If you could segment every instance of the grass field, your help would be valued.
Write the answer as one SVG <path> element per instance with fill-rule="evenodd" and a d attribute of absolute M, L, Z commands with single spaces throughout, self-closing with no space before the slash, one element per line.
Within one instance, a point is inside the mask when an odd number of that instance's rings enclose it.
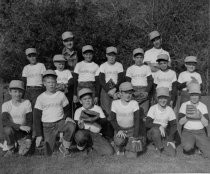
<path fill-rule="evenodd" d="M 52 157 L 48 157 L 40 156 L 36 155 L 27 157 L 22 157 L 15 155 L 11 157 L 5 158 L 3 156 L 4 153 L 0 150 L 0 174 L 41 174 L 55 174 L 62 173 L 81 174 L 85 173 L 90 174 L 103 174 L 114 173 L 118 174 L 154 173 L 210 173 L 210 160 L 204 159 L 200 155 L 196 154 L 191 156 L 187 156 L 183 154 L 180 145 L 178 148 L 177 157 L 159 156 L 155 153 L 154 147 L 150 145 L 148 148 L 147 152 L 141 155 L 136 159 L 128 159 L 123 156 L 100 157 L 93 153 L 88 155 L 84 152 L 80 152 L 74 153 L 69 157 L 63 157 L 59 152 L 55 152 Z M 205 103 L 209 106 L 209 96 Z M 1 134 L 1 128 L 0 131 Z"/>

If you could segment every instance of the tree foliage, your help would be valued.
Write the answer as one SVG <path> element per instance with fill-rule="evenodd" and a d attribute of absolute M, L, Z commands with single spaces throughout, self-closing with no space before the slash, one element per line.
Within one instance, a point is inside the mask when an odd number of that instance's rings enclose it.
<path fill-rule="evenodd" d="M 105 61 L 105 47 L 112 45 L 118 46 L 119 54 L 118 60 L 122 62 L 125 68 L 132 64 L 131 54 L 133 49 L 137 47 L 141 47 L 148 50 L 151 46 L 148 40 L 148 33 L 157 29 L 163 34 L 163 48 L 170 52 L 173 63 L 173 67 L 178 73 L 184 70 L 183 63 L 184 57 L 188 55 L 194 55 L 198 56 L 199 62 L 198 70 L 202 75 L 204 86 L 207 86 L 206 76 L 208 56 L 208 30 L 209 32 L 208 5 L 209 5 L 207 0 L 194 1 L 190 0 L 129 0 L 108 0 L 104 1 L 100 0 L 39 0 L 6 0 L 1 2 L 0 11 L 0 31 L 1 35 L 0 40 L 0 77 L 6 80 L 20 77 L 23 66 L 28 63 L 25 57 L 24 50 L 29 47 L 36 47 L 39 51 L 39 55 L 40 61 L 49 65 L 54 54 L 61 53 L 62 46 L 61 35 L 64 31 L 68 30 L 73 31 L 76 37 L 76 44 L 79 49 L 86 44 L 92 44 L 96 50 L 95 57 L 97 63 Z"/>

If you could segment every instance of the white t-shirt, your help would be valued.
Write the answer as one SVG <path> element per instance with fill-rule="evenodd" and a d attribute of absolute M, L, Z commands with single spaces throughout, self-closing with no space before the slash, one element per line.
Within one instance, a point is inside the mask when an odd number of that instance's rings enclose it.
<path fill-rule="evenodd" d="M 189 120 L 185 123 L 184 128 L 185 128 L 189 130 L 199 130 L 204 128 L 204 127 L 200 120 Z M 206 105 L 201 102 L 197 103 L 199 104 L 194 105 L 203 115 L 206 114 L 208 114 L 208 110 Z M 192 105 L 191 101 L 186 101 L 188 102 L 183 103 L 180 108 L 179 113 L 186 114 L 186 106 L 188 105 Z"/>
<path fill-rule="evenodd" d="M 43 63 L 37 63 L 34 65 L 29 64 L 24 67 L 22 73 L 22 77 L 26 77 L 27 81 L 27 86 L 42 86 L 43 82 L 42 84 L 42 77 L 43 73 L 47 70 L 46 69 Z"/>
<path fill-rule="evenodd" d="M 2 109 L 2 113 L 4 112 L 8 112 L 11 116 L 12 117 L 12 121 L 17 124 L 24 125 L 26 122 L 26 114 L 32 112 L 32 109 L 31 104 L 29 100 L 22 100 L 22 101 L 19 106 L 16 106 L 12 104 L 12 100 L 11 100 L 9 101 L 8 101 L 4 103 L 3 102 Z"/>
<path fill-rule="evenodd" d="M 178 78 L 178 82 L 181 83 L 190 82 L 192 80 L 191 77 L 194 77 L 198 82 L 200 85 L 202 82 L 201 75 L 200 74 L 196 72 L 192 72 L 192 73 L 188 71 L 183 71 L 185 72 L 180 73 Z M 187 90 L 187 88 L 182 89 L 185 90 Z"/>
<path fill-rule="evenodd" d="M 73 78 L 72 74 L 71 74 L 70 70 L 65 70 L 61 71 L 55 70 L 55 71 L 57 75 L 57 83 L 61 83 L 66 84 L 68 83 L 69 79 Z"/>
<path fill-rule="evenodd" d="M 153 47 L 153 48 L 150 49 L 145 52 L 144 58 L 143 62 L 147 62 L 148 61 L 153 64 L 153 63 L 156 64 L 157 64 L 157 63 L 156 59 L 157 61 L 157 56 L 160 54 L 167 54 L 169 57 L 169 62 L 171 61 L 169 53 L 161 48 L 162 49 L 157 49 Z"/>
<path fill-rule="evenodd" d="M 147 77 L 151 75 L 151 70 L 149 66 L 145 65 L 140 66 L 134 65 L 133 65 L 129 67 L 126 72 L 126 76 L 131 78 L 131 82 L 133 86 L 146 86 L 148 85 L 147 81 Z"/>
<path fill-rule="evenodd" d="M 158 71 L 154 73 L 153 77 L 154 79 L 154 83 L 157 84 L 157 87 L 165 87 L 169 88 L 170 92 L 172 89 L 172 83 L 176 81 L 177 81 L 177 79 L 175 71 L 169 69 L 169 70 L 165 72 L 160 70 L 158 70 Z"/>
<path fill-rule="evenodd" d="M 122 72 L 123 72 L 123 67 L 121 63 L 117 62 L 116 61 L 113 65 L 108 63 L 109 62 L 104 62 L 106 63 L 101 64 L 100 68 L 100 72 L 105 74 L 105 78 L 106 84 L 111 78 L 115 84 L 117 83 L 118 79 L 118 74 Z"/>
<path fill-rule="evenodd" d="M 95 76 L 98 76 L 99 74 L 99 70 L 98 72 L 99 67 L 95 62 L 87 63 L 89 62 L 82 61 L 78 63 L 77 63 L 75 67 L 74 72 L 78 74 L 78 82 L 84 82 L 91 81 L 95 81 Z"/>
<path fill-rule="evenodd" d="M 68 100 L 63 92 L 59 91 L 57 91 L 57 92 L 51 95 L 46 94 L 46 92 L 44 92 L 38 96 L 37 100 L 36 101 L 35 108 L 41 110 L 42 110 L 42 122 L 55 122 L 63 118 L 64 114 L 64 112 L 63 108 L 69 104 Z"/>
<path fill-rule="evenodd" d="M 93 108 L 89 109 L 89 110 L 97 112 L 101 115 L 98 116 L 101 118 L 105 118 L 104 112 L 103 111 L 100 106 L 94 105 Z M 81 107 L 79 108 L 75 111 L 74 118 L 74 120 L 78 120 L 76 121 L 80 120 L 81 112 L 86 109 L 83 107 Z M 96 126 L 95 125 L 88 123 L 84 123 L 84 129 L 86 129 L 91 130 L 95 128 L 95 129 L 98 129 L 94 127 Z M 100 130 L 97 131 L 100 132 Z"/>
<path fill-rule="evenodd" d="M 149 117 L 153 119 L 153 123 L 155 124 L 159 124 L 163 126 L 163 127 L 167 127 L 169 121 L 175 120 L 176 118 L 175 114 L 173 110 L 170 106 L 166 106 L 166 108 L 162 110 L 162 108 L 160 108 L 159 104 L 154 104 L 156 105 L 151 106 L 147 114 L 147 117 Z"/>
<path fill-rule="evenodd" d="M 122 100 L 115 100 L 112 102 L 111 111 L 115 113 L 116 113 L 116 118 L 117 122 L 120 127 L 125 128 L 133 127 L 134 125 L 134 112 L 138 110 L 139 110 L 139 106 L 137 102 L 135 100 L 131 100 L 127 105 L 123 105 L 121 101 Z"/>

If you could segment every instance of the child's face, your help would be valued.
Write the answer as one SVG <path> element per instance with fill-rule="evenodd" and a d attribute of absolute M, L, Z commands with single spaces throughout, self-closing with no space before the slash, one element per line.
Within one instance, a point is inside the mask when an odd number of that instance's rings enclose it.
<path fill-rule="evenodd" d="M 44 78 L 43 83 L 46 88 L 46 91 L 51 92 L 55 92 L 56 90 L 56 86 L 57 82 L 56 81 L 56 77 L 48 76 Z"/>
<path fill-rule="evenodd" d="M 153 44 L 154 47 L 158 49 L 161 48 L 162 42 L 162 41 L 161 37 L 156 37 L 158 38 L 155 38 L 152 40 Z"/>
<path fill-rule="evenodd" d="M 185 65 L 186 69 L 187 67 L 187 71 L 192 72 L 194 72 L 196 67 L 196 63 L 194 62 L 189 62 L 185 63 Z"/>
<path fill-rule="evenodd" d="M 63 39 L 63 43 L 65 47 L 71 50 L 72 48 L 73 50 L 74 43 L 73 38 L 69 38 L 64 40 Z"/>
<path fill-rule="evenodd" d="M 11 96 L 12 100 L 17 101 L 21 101 L 21 100 L 23 96 L 24 91 L 20 89 L 11 89 L 10 88 L 9 93 Z"/>
<path fill-rule="evenodd" d="M 92 95 L 87 95 L 83 96 L 80 100 L 80 102 L 85 109 L 89 109 L 92 108 L 93 104 L 93 99 Z"/>
<path fill-rule="evenodd" d="M 143 62 L 144 56 L 141 54 L 139 54 L 133 57 L 134 62 L 135 60 L 135 65 L 140 66 L 144 63 Z"/>
<path fill-rule="evenodd" d="M 158 104 L 162 107 L 166 107 L 168 101 L 168 97 L 166 96 L 159 96 L 158 99 Z"/>
<path fill-rule="evenodd" d="M 159 61 L 159 63 L 158 63 L 161 70 L 164 71 L 168 69 L 168 62 L 166 61 Z"/>
<path fill-rule="evenodd" d="M 108 53 L 110 54 L 106 54 L 107 60 L 108 63 L 113 64 L 115 63 L 116 59 L 116 54 L 114 53 Z"/>
<path fill-rule="evenodd" d="M 59 71 L 63 71 L 65 67 L 65 62 L 63 61 L 59 61 L 61 62 L 54 62 L 54 64 L 57 70 Z"/>
<path fill-rule="evenodd" d="M 86 51 L 88 52 L 83 53 L 84 60 L 87 62 L 91 62 L 93 58 L 93 53 L 89 51 L 90 52 Z"/>
<path fill-rule="evenodd" d="M 197 104 L 199 102 L 200 98 L 200 94 L 192 93 L 194 94 L 190 94 L 190 100 L 193 104 Z"/>
<path fill-rule="evenodd" d="M 28 60 L 30 64 L 34 65 L 35 63 L 36 65 L 37 59 L 36 61 L 37 57 L 37 54 L 33 53 L 32 54 L 28 54 L 27 57 Z"/>
<path fill-rule="evenodd" d="M 123 100 L 123 101 L 127 102 L 131 101 L 133 92 L 132 90 L 128 91 L 121 91 L 121 100 Z"/>

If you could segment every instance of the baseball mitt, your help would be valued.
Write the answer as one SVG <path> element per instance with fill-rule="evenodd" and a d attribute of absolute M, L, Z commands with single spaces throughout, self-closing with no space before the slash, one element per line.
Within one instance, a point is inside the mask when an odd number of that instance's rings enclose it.
<path fill-rule="evenodd" d="M 139 103 L 141 103 L 145 101 L 145 99 L 146 101 L 148 97 L 148 93 L 147 92 L 135 91 L 133 95 L 134 95 L 134 99 Z"/>
<path fill-rule="evenodd" d="M 89 110 L 84 110 L 81 112 L 80 119 L 87 123 L 92 123 L 99 119 L 100 114 L 97 112 Z"/>
<path fill-rule="evenodd" d="M 29 152 L 31 145 L 31 140 L 29 139 L 22 139 L 18 141 L 19 147 L 19 151 L 17 152 L 21 155 L 25 155 Z"/>
<path fill-rule="evenodd" d="M 201 119 L 202 114 L 201 113 L 194 105 L 187 105 L 186 108 L 186 117 L 189 119 L 196 119 L 194 120 L 198 119 Z"/>
<path fill-rule="evenodd" d="M 143 142 L 141 138 L 139 138 L 129 137 L 128 140 L 128 144 L 127 142 L 126 149 L 127 151 L 136 152 L 142 152 L 144 148 L 143 147 Z"/>

